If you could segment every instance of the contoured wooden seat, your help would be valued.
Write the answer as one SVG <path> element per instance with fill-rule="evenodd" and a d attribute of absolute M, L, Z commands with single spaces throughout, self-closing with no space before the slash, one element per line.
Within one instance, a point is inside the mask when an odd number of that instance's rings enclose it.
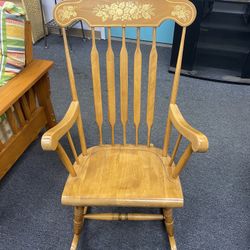
<path fill-rule="evenodd" d="M 86 206 L 100 206 L 104 205 L 117 206 L 150 207 L 181 207 L 183 204 L 183 198 L 181 186 L 179 178 L 173 179 L 170 170 L 168 166 L 170 159 L 162 156 L 162 151 L 154 147 L 127 145 L 114 145 L 116 146 L 104 145 L 90 148 L 86 156 L 80 156 L 79 159 L 80 164 L 75 164 L 76 177 L 69 176 L 62 197 L 62 203 L 66 205 L 80 206 L 83 204 Z"/>
<path fill-rule="evenodd" d="M 206 152 L 208 148 L 208 141 L 205 135 L 190 126 L 183 117 L 176 103 L 181 67 L 186 29 L 194 20 L 196 16 L 196 10 L 193 4 L 186 0 L 160 0 L 114 1 L 68 0 L 56 5 L 54 12 L 55 21 L 61 26 L 64 40 L 66 59 L 70 82 L 72 98 L 71 104 L 64 118 L 54 127 L 45 133 L 42 139 L 42 146 L 44 150 L 56 150 L 69 174 L 62 196 L 62 204 L 74 206 L 74 237 L 72 242 L 71 249 L 76 249 L 84 219 L 111 220 L 164 220 L 172 249 L 177 249 L 174 237 L 172 208 L 183 206 L 183 196 L 179 176 L 189 158 L 193 152 Z M 101 141 L 95 147 L 87 148 L 72 65 L 66 36 L 65 28 L 77 20 L 85 20 L 92 29 L 92 42 L 91 59 L 95 116 Z M 151 145 L 151 131 L 154 120 L 154 108 L 156 100 L 157 68 L 158 56 L 156 42 L 157 27 L 166 19 L 171 19 L 184 28 L 182 34 L 166 124 L 166 128 L 162 150 Z M 145 26 L 153 28 L 152 47 L 149 59 L 147 105 L 146 111 L 147 137 L 147 144 L 142 146 L 139 142 L 139 129 L 141 121 L 141 107 L 142 64 L 142 55 L 140 47 L 140 28 Z M 108 118 L 111 129 L 111 144 L 105 144 L 103 140 L 103 106 L 99 56 L 95 40 L 95 27 L 106 27 L 108 31 L 108 46 L 106 54 L 106 61 L 108 102 Z M 87 207 L 92 206 L 158 207 L 163 209 L 163 214 L 95 214 L 87 213 Z M 129 86 L 128 77 L 128 54 L 126 46 L 126 27 L 137 27 L 137 41 L 134 56 L 134 66 L 133 97 L 129 96 L 128 91 Z M 115 70 L 115 56 L 112 48 L 111 27 L 122 27 L 122 45 L 120 53 L 120 94 L 116 93 Z M 129 100 L 133 100 L 135 135 L 135 143 L 127 141 L 128 105 Z M 120 98 L 120 116 L 123 132 L 123 141 L 115 145 L 115 127 L 117 120 L 117 111 L 116 98 L 117 94 Z M 78 154 L 71 137 L 70 130 L 75 123 L 77 125 L 82 153 Z M 59 141 L 63 136 L 67 136 L 75 159 L 73 164 Z M 181 142 L 184 137 L 189 143 L 177 162 L 175 158 Z M 178 136 L 170 155 L 169 151 L 172 128 L 178 132 Z"/>

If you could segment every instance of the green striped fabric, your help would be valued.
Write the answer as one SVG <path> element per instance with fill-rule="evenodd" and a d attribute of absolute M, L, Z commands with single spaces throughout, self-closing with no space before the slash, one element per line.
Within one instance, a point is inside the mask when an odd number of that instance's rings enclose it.
<path fill-rule="evenodd" d="M 3 86 L 5 84 L 18 73 L 22 70 L 25 65 L 25 40 L 24 42 L 25 34 L 25 28 L 24 30 L 25 21 L 24 10 L 21 8 L 16 6 L 15 4 L 8 1 L 0 1 L 0 51 L 1 49 L 0 58 L 0 62 L 1 66 L 0 69 L 0 86 Z"/>
<path fill-rule="evenodd" d="M 25 40 L 24 42 L 25 35 L 25 31 L 24 27 L 25 23 L 25 13 L 23 8 L 17 7 L 14 3 L 7 1 L 0 1 L 0 87 L 4 85 L 18 73 L 22 70 L 25 65 Z M 6 118 L 5 114 L 0 117 L 0 123 L 2 123 Z M 0 141 L 1 139 L 1 132 L 0 134 Z"/>

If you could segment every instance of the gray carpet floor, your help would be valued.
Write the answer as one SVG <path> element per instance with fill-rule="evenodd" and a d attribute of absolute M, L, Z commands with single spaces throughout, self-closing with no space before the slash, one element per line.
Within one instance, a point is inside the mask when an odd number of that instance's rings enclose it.
<path fill-rule="evenodd" d="M 207 249 L 245 250 L 250 249 L 250 86 L 231 85 L 182 77 L 177 102 L 186 119 L 195 127 L 204 132 L 208 137 L 210 144 L 210 148 L 207 154 L 195 154 L 190 160 L 181 176 L 185 200 L 184 208 L 174 210 L 175 224 L 175 233 L 178 249 L 184 250 Z M 72 219 L 73 211 L 71 207 L 61 205 L 60 198 L 67 175 L 56 154 L 52 152 L 42 152 L 39 139 L 32 144 L 2 181 L 0 185 L 0 249 L 6 250 L 25 249 L 69 249 L 72 238 Z M 168 239 L 162 222 L 115 222 L 87 221 L 80 240 L 79 249 L 101 250 L 120 249 L 150 249 L 154 250 L 169 249 Z M 89 56 L 91 45 L 90 41 L 84 43 L 78 38 L 71 38 L 71 42 L 74 47 L 72 53 L 76 77 L 88 146 L 98 143 L 98 134 L 94 119 L 94 114 Z M 50 74 L 52 98 L 56 115 L 58 120 L 62 118 L 70 102 L 70 93 L 67 75 L 65 68 L 63 44 L 60 36 L 49 36 L 49 49 L 44 49 L 42 41 L 34 47 L 34 57 L 55 60 L 55 65 Z M 171 87 L 172 75 L 168 73 L 168 69 L 171 50 L 160 46 L 159 51 L 159 60 L 157 94 L 157 102 L 155 116 L 155 122 L 152 135 L 152 142 L 157 146 L 162 147 L 163 136 Z M 140 142 L 145 143 L 146 137 L 145 115 L 147 83 L 147 64 L 150 47 L 146 45 L 142 47 L 144 64 L 143 69 L 143 100 L 142 125 L 140 129 Z M 110 131 L 107 120 L 105 67 L 101 68 L 104 92 L 103 96 L 105 113 L 104 138 L 105 143 L 110 143 Z M 132 96 L 133 60 L 134 44 L 128 44 L 130 80 L 129 86 L 130 100 Z M 128 141 L 134 142 L 132 102 L 130 102 L 129 108 Z M 121 46 L 120 42 L 114 42 L 113 46 L 116 55 L 117 79 L 117 94 L 119 90 L 118 81 L 119 77 L 118 60 L 118 54 Z M 100 41 L 96 44 L 101 50 L 100 55 L 104 57 L 107 45 L 106 41 Z M 121 125 L 118 121 L 116 129 L 116 143 L 121 142 Z M 76 132 L 73 128 L 72 135 L 78 147 Z M 109 211 L 101 208 L 92 208 L 92 211 Z M 127 211 L 127 209 L 111 208 L 112 211 Z M 132 209 L 132 211 L 144 211 L 147 209 Z M 103 57 L 100 65 L 105 66 L 105 61 Z M 152 213 L 158 213 L 159 209 L 153 209 Z M 66 147 L 66 140 L 61 141 Z"/>

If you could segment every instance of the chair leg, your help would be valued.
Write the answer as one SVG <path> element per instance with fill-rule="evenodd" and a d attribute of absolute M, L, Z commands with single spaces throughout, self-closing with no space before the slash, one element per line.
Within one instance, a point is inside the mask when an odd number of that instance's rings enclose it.
<path fill-rule="evenodd" d="M 85 215 L 87 211 L 87 207 L 74 207 L 74 235 L 71 246 L 70 250 L 76 250 L 79 241 L 80 235 L 82 228 L 84 220 L 83 221 L 84 213 Z"/>
<path fill-rule="evenodd" d="M 168 234 L 170 246 L 171 248 L 171 250 L 177 250 L 176 244 L 174 236 L 174 225 L 173 214 L 173 210 L 171 209 L 163 209 L 164 218 L 165 222 L 166 229 Z"/>

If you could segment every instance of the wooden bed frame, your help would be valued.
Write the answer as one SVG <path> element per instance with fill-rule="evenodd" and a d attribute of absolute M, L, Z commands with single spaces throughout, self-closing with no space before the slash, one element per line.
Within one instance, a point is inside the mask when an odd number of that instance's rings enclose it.
<path fill-rule="evenodd" d="M 30 22 L 27 21 L 25 25 L 25 43 L 26 65 L 23 71 L 13 78 L 4 86 L 0 88 L 0 115 L 5 114 L 12 130 L 13 134 L 5 143 L 0 142 L 0 180 L 2 178 L 26 149 L 37 137 L 39 133 L 44 127 L 49 128 L 54 126 L 56 122 L 54 113 L 50 98 L 50 83 L 48 74 L 49 68 L 50 70 L 54 62 L 45 60 L 37 60 L 33 59 L 32 47 L 31 26 Z"/>

